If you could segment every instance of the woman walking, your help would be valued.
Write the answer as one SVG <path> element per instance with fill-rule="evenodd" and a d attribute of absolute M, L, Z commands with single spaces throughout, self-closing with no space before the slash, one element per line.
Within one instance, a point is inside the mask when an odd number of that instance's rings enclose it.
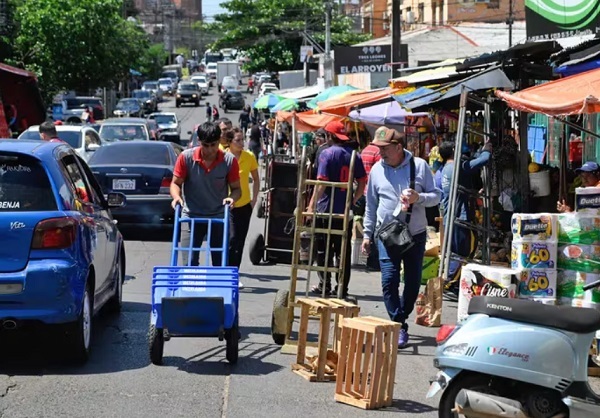
<path fill-rule="evenodd" d="M 229 255 L 229 266 L 235 266 L 239 268 L 241 264 L 244 246 L 248 231 L 253 210 L 256 203 L 259 192 L 260 184 L 257 161 L 253 153 L 244 149 L 244 134 L 240 128 L 232 128 L 233 135 L 230 140 L 229 152 L 233 154 L 238 162 L 240 179 L 241 197 L 236 202 L 232 211 L 233 219 L 233 236 L 230 242 Z M 251 194 L 249 180 L 252 175 L 252 192 Z"/>

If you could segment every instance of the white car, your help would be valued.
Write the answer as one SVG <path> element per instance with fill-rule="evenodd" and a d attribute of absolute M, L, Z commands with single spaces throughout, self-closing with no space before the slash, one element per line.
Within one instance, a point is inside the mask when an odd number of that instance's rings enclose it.
<path fill-rule="evenodd" d="M 209 63 L 206 67 L 206 74 L 211 78 L 216 79 L 217 75 L 217 64 L 215 63 Z"/>
<path fill-rule="evenodd" d="M 207 95 L 209 86 L 207 79 L 203 76 L 191 76 L 191 81 L 195 82 L 199 87 L 200 90 L 203 95 Z"/>
<path fill-rule="evenodd" d="M 259 93 L 259 97 L 261 97 L 267 94 L 272 93 L 279 90 L 275 84 L 273 83 L 263 83 L 260 88 Z"/>
<path fill-rule="evenodd" d="M 176 91 L 177 85 L 171 78 L 160 78 L 158 81 L 158 84 L 159 88 L 164 92 L 162 93 L 171 94 Z"/>
<path fill-rule="evenodd" d="M 90 126 L 82 125 L 58 125 L 56 128 L 59 139 L 67 143 L 86 161 L 88 161 L 94 151 L 95 151 L 102 145 L 102 141 L 98 132 Z M 19 136 L 18 139 L 33 140 L 41 140 L 39 132 L 39 125 L 35 125 L 30 127 Z"/>
<path fill-rule="evenodd" d="M 154 120 L 158 127 L 157 136 L 159 140 L 169 139 L 173 141 L 179 142 L 181 138 L 181 126 L 175 113 L 167 112 L 157 112 L 149 115 L 147 119 Z"/>

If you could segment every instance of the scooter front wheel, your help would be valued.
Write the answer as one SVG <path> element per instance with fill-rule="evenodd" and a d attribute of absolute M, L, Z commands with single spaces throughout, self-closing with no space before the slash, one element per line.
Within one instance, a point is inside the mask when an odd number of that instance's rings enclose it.
<path fill-rule="evenodd" d="M 458 394 L 462 389 L 466 389 L 497 396 L 502 396 L 500 389 L 500 385 L 495 384 L 494 380 L 491 376 L 477 373 L 463 372 L 450 382 L 450 384 L 445 390 L 441 397 L 438 409 L 439 418 L 446 418 L 463 417 L 463 415 L 454 412 L 456 399 Z"/>

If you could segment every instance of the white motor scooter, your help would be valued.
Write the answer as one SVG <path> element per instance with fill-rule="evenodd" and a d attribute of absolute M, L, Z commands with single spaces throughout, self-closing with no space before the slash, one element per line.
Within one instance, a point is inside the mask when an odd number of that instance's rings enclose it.
<path fill-rule="evenodd" d="M 433 365 L 440 370 L 432 382 L 427 397 L 431 397 L 443 389 L 439 405 L 439 418 L 462 416 L 469 418 L 513 417 L 518 418 L 585 418 L 600 417 L 600 397 L 592 391 L 588 383 L 588 360 L 589 352 L 596 330 L 600 329 L 600 312 L 594 309 L 544 305 L 540 303 L 524 300 L 488 297 L 474 297 L 470 302 L 468 319 L 461 325 L 441 327 L 436 339 L 438 345 Z M 585 285 L 584 290 L 589 290 L 600 285 L 599 281 Z"/>

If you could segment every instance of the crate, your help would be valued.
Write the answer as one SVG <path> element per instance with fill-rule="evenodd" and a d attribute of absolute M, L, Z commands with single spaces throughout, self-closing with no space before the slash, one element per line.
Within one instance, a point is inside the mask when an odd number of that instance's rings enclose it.
<path fill-rule="evenodd" d="M 366 409 L 375 409 L 392 405 L 397 356 L 397 342 L 401 324 L 387 320 L 373 317 L 345 318 L 342 323 L 341 348 L 339 355 L 335 397 L 335 401 Z"/>
<path fill-rule="evenodd" d="M 300 323 L 298 334 L 297 356 L 296 363 L 292 365 L 292 370 L 297 374 L 312 382 L 335 381 L 336 376 L 337 360 L 333 365 L 328 366 L 328 356 L 336 358 L 340 348 L 341 332 L 341 324 L 344 319 L 358 316 L 361 308 L 356 305 L 340 299 L 323 299 L 299 298 L 297 302 L 301 308 Z M 306 353 L 308 333 L 308 321 L 310 316 L 318 316 L 319 322 L 318 352 L 315 362 L 317 367 L 313 367 L 313 362 L 307 362 Z M 333 341 L 331 345 L 333 349 L 329 350 L 330 330 L 332 315 L 334 324 Z M 326 369 L 333 369 L 333 372 L 326 373 Z"/>

